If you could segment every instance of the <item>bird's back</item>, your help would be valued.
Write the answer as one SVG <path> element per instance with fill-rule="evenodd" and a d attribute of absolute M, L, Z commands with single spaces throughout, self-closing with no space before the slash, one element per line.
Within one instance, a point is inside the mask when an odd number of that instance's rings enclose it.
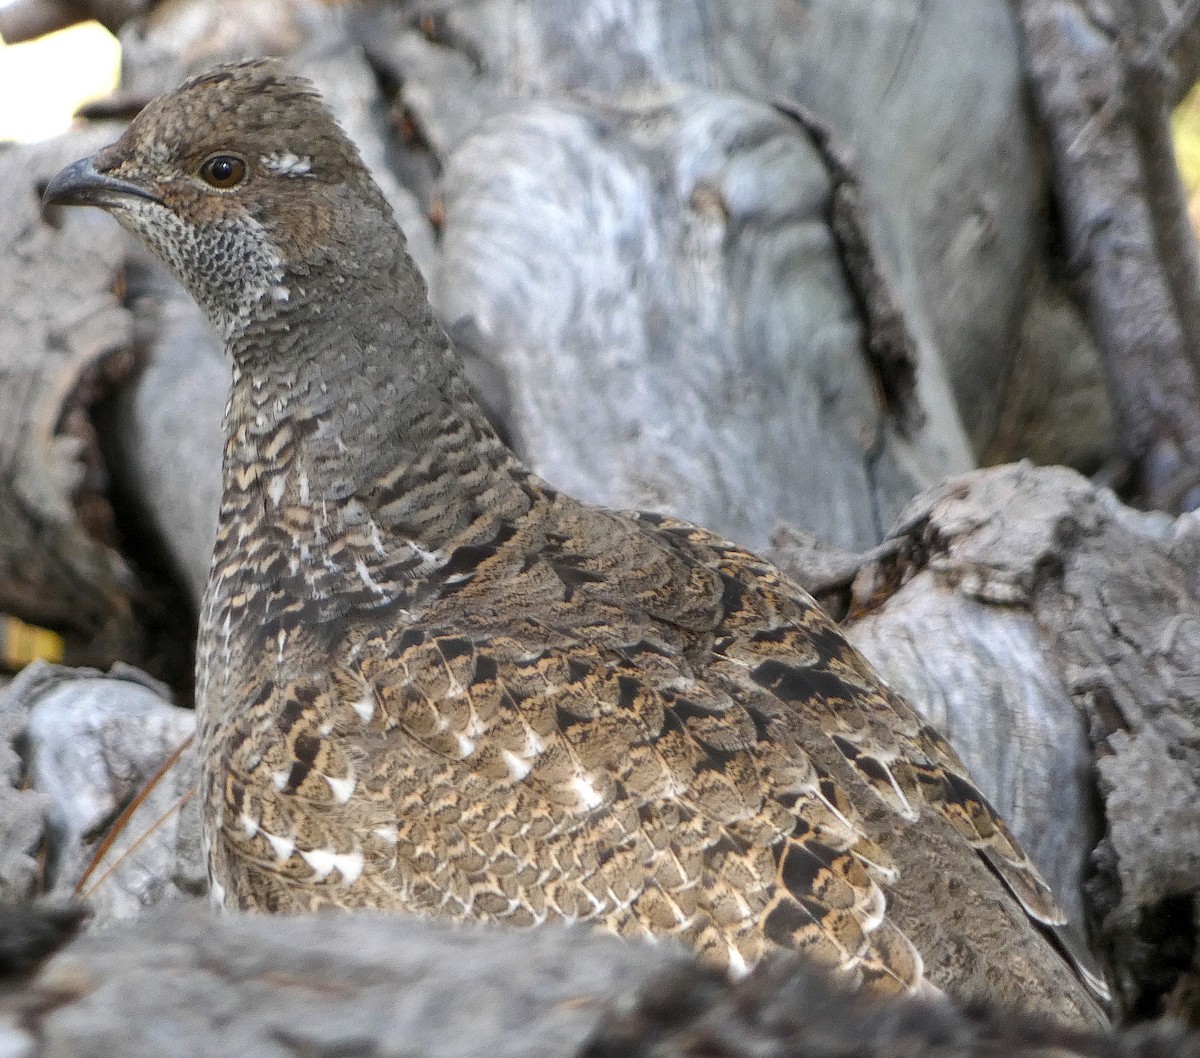
<path fill-rule="evenodd" d="M 208 770 L 223 817 L 217 853 L 230 903 L 273 910 L 365 905 L 526 926 L 557 919 L 592 922 L 625 936 L 676 936 L 721 965 L 745 969 L 776 948 L 800 951 L 878 988 L 915 988 L 928 966 L 930 980 L 959 994 L 989 994 L 1084 1021 L 1097 1013 L 1084 988 L 1034 924 L 1058 920 L 1048 889 L 969 779 L 953 750 L 880 680 L 812 600 L 770 565 L 701 529 L 673 520 L 595 510 L 556 493 L 530 476 L 523 480 L 528 506 L 489 535 L 451 548 L 384 621 L 382 611 L 353 611 L 325 624 L 297 624 L 278 653 L 260 652 L 250 705 L 213 745 Z"/>

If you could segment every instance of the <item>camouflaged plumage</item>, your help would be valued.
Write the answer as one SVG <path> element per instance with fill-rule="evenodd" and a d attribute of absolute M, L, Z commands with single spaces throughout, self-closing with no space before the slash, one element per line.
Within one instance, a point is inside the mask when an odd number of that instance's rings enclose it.
<path fill-rule="evenodd" d="M 236 373 L 225 424 L 225 488 L 211 580 L 202 618 L 198 668 L 206 837 L 214 894 L 227 907 L 280 911 L 367 906 L 525 926 L 556 920 L 586 921 L 625 936 L 678 936 L 714 963 L 744 970 L 775 949 L 797 950 L 878 988 L 916 989 L 927 972 L 941 986 L 1025 1003 L 1078 1020 L 1100 1017 L 1080 982 L 1039 930 L 1062 920 L 1050 892 L 944 740 L 884 684 L 809 596 L 767 563 L 704 530 L 669 518 L 595 510 L 553 490 L 503 446 L 470 396 L 386 203 L 309 86 L 262 62 L 217 69 L 154 103 L 94 166 L 105 177 L 143 188 L 152 199 L 101 203 L 164 256 L 226 336 Z M 228 191 L 204 187 L 197 166 L 217 151 L 245 160 L 245 181 Z"/>

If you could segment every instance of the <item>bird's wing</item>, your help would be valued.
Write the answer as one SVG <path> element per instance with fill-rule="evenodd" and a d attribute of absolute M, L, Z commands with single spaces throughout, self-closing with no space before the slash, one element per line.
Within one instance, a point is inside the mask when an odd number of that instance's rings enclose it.
<path fill-rule="evenodd" d="M 311 675 L 285 680 L 265 679 L 250 689 L 239 710 L 205 722 L 204 741 L 209 748 L 204 758 L 201 779 L 213 817 L 211 858 L 214 879 L 223 888 L 215 894 L 219 904 L 246 909 L 298 912 L 339 903 L 337 892 L 360 881 L 371 850 L 370 818 L 354 797 L 364 773 L 351 745 L 334 735 L 361 704 L 345 697 L 331 673 L 313 665 Z M 379 824 L 390 821 L 391 811 L 379 813 Z"/>
<path fill-rule="evenodd" d="M 372 623 L 333 665 L 301 664 L 304 680 L 266 680 L 262 701 L 247 703 L 223 756 L 221 842 L 247 873 L 236 888 L 255 892 L 255 906 L 287 908 L 290 900 L 386 906 L 454 918 L 488 919 L 526 926 L 552 918 L 596 922 L 620 934 L 676 935 L 722 964 L 751 965 L 773 947 L 789 948 L 879 985 L 914 989 L 922 977 L 921 958 L 887 916 L 883 889 L 896 872 L 854 809 L 871 788 L 904 827 L 932 804 L 999 872 L 1037 918 L 1053 918 L 1050 894 L 946 745 L 902 700 L 890 693 L 812 601 L 765 563 L 695 527 L 654 518 L 641 523 L 650 545 L 627 541 L 633 577 L 621 582 L 603 573 L 604 558 L 578 552 L 580 533 L 518 549 L 489 551 L 470 576 L 447 586 L 445 623 L 430 613 L 420 627 Z"/>
<path fill-rule="evenodd" d="M 679 521 L 658 519 L 662 530 L 706 554 L 727 585 L 725 618 L 717 632 L 715 667 L 726 672 L 731 665 L 741 672 L 741 680 L 762 688 L 806 717 L 817 720 L 821 731 L 873 792 L 904 821 L 916 822 L 924 804 L 936 809 L 963 839 L 983 857 L 1030 916 L 1044 925 L 1060 925 L 1066 920 L 1051 891 L 1008 828 L 972 781 L 956 751 L 906 700 L 886 686 L 809 594 L 783 576 L 776 567 L 703 529 Z"/>
<path fill-rule="evenodd" d="M 746 968 L 775 946 L 798 950 L 861 979 L 888 980 L 893 988 L 914 988 L 921 977 L 921 958 L 887 919 L 879 882 L 892 876 L 886 855 L 865 834 L 847 797 L 793 737 L 780 704 L 767 690 L 757 690 L 758 704 L 736 700 L 737 682 L 696 680 L 667 643 L 642 636 L 620 646 L 599 646 L 556 631 L 553 648 L 537 649 L 533 630 L 475 640 L 461 630 L 408 629 L 396 636 L 385 668 L 359 667 L 357 677 L 373 687 L 380 709 L 376 722 L 404 734 L 408 767 L 389 776 L 401 860 L 426 863 L 420 908 L 460 916 L 528 924 L 550 918 L 596 922 L 622 935 L 677 936 L 719 963 Z"/>

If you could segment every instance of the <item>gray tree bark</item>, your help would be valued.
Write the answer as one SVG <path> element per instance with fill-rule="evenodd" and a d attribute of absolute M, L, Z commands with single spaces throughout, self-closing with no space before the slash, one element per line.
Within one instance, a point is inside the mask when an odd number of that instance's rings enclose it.
<path fill-rule="evenodd" d="M 302 919 L 252 916 L 212 917 L 194 910 L 178 916 L 155 915 L 136 925 L 78 941 L 50 960 L 32 979 L 15 984 L 10 968 L 23 953 L 15 951 L 0 966 L 0 1052 L 15 1058 L 80 1058 L 253 1055 L 257 1058 L 398 1058 L 402 1056 L 531 1058 L 579 1054 L 581 1058 L 680 1058 L 719 1054 L 734 1058 L 784 1058 L 800 1054 L 852 1054 L 868 1058 L 978 1058 L 997 1053 L 1026 1058 L 1053 1053 L 1069 1058 L 1192 1058 L 1199 1041 L 1170 1025 L 1109 1038 L 1066 1030 L 1004 1011 L 955 1012 L 944 1000 L 864 1002 L 795 960 L 783 960 L 731 985 L 670 946 L 633 945 L 562 928 L 522 932 L 464 928 L 364 913 Z M 38 914 L 0 915 L 0 923 L 40 954 L 71 927 L 70 913 L 50 908 Z"/>

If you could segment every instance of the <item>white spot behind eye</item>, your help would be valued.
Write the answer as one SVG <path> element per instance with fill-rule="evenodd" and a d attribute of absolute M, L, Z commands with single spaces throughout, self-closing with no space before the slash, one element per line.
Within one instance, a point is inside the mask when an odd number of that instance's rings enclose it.
<path fill-rule="evenodd" d="M 306 176 L 311 175 L 312 161 L 309 156 L 299 156 L 291 152 L 273 152 L 272 154 L 260 157 L 260 163 L 266 168 L 280 175 L 291 176 Z"/>

